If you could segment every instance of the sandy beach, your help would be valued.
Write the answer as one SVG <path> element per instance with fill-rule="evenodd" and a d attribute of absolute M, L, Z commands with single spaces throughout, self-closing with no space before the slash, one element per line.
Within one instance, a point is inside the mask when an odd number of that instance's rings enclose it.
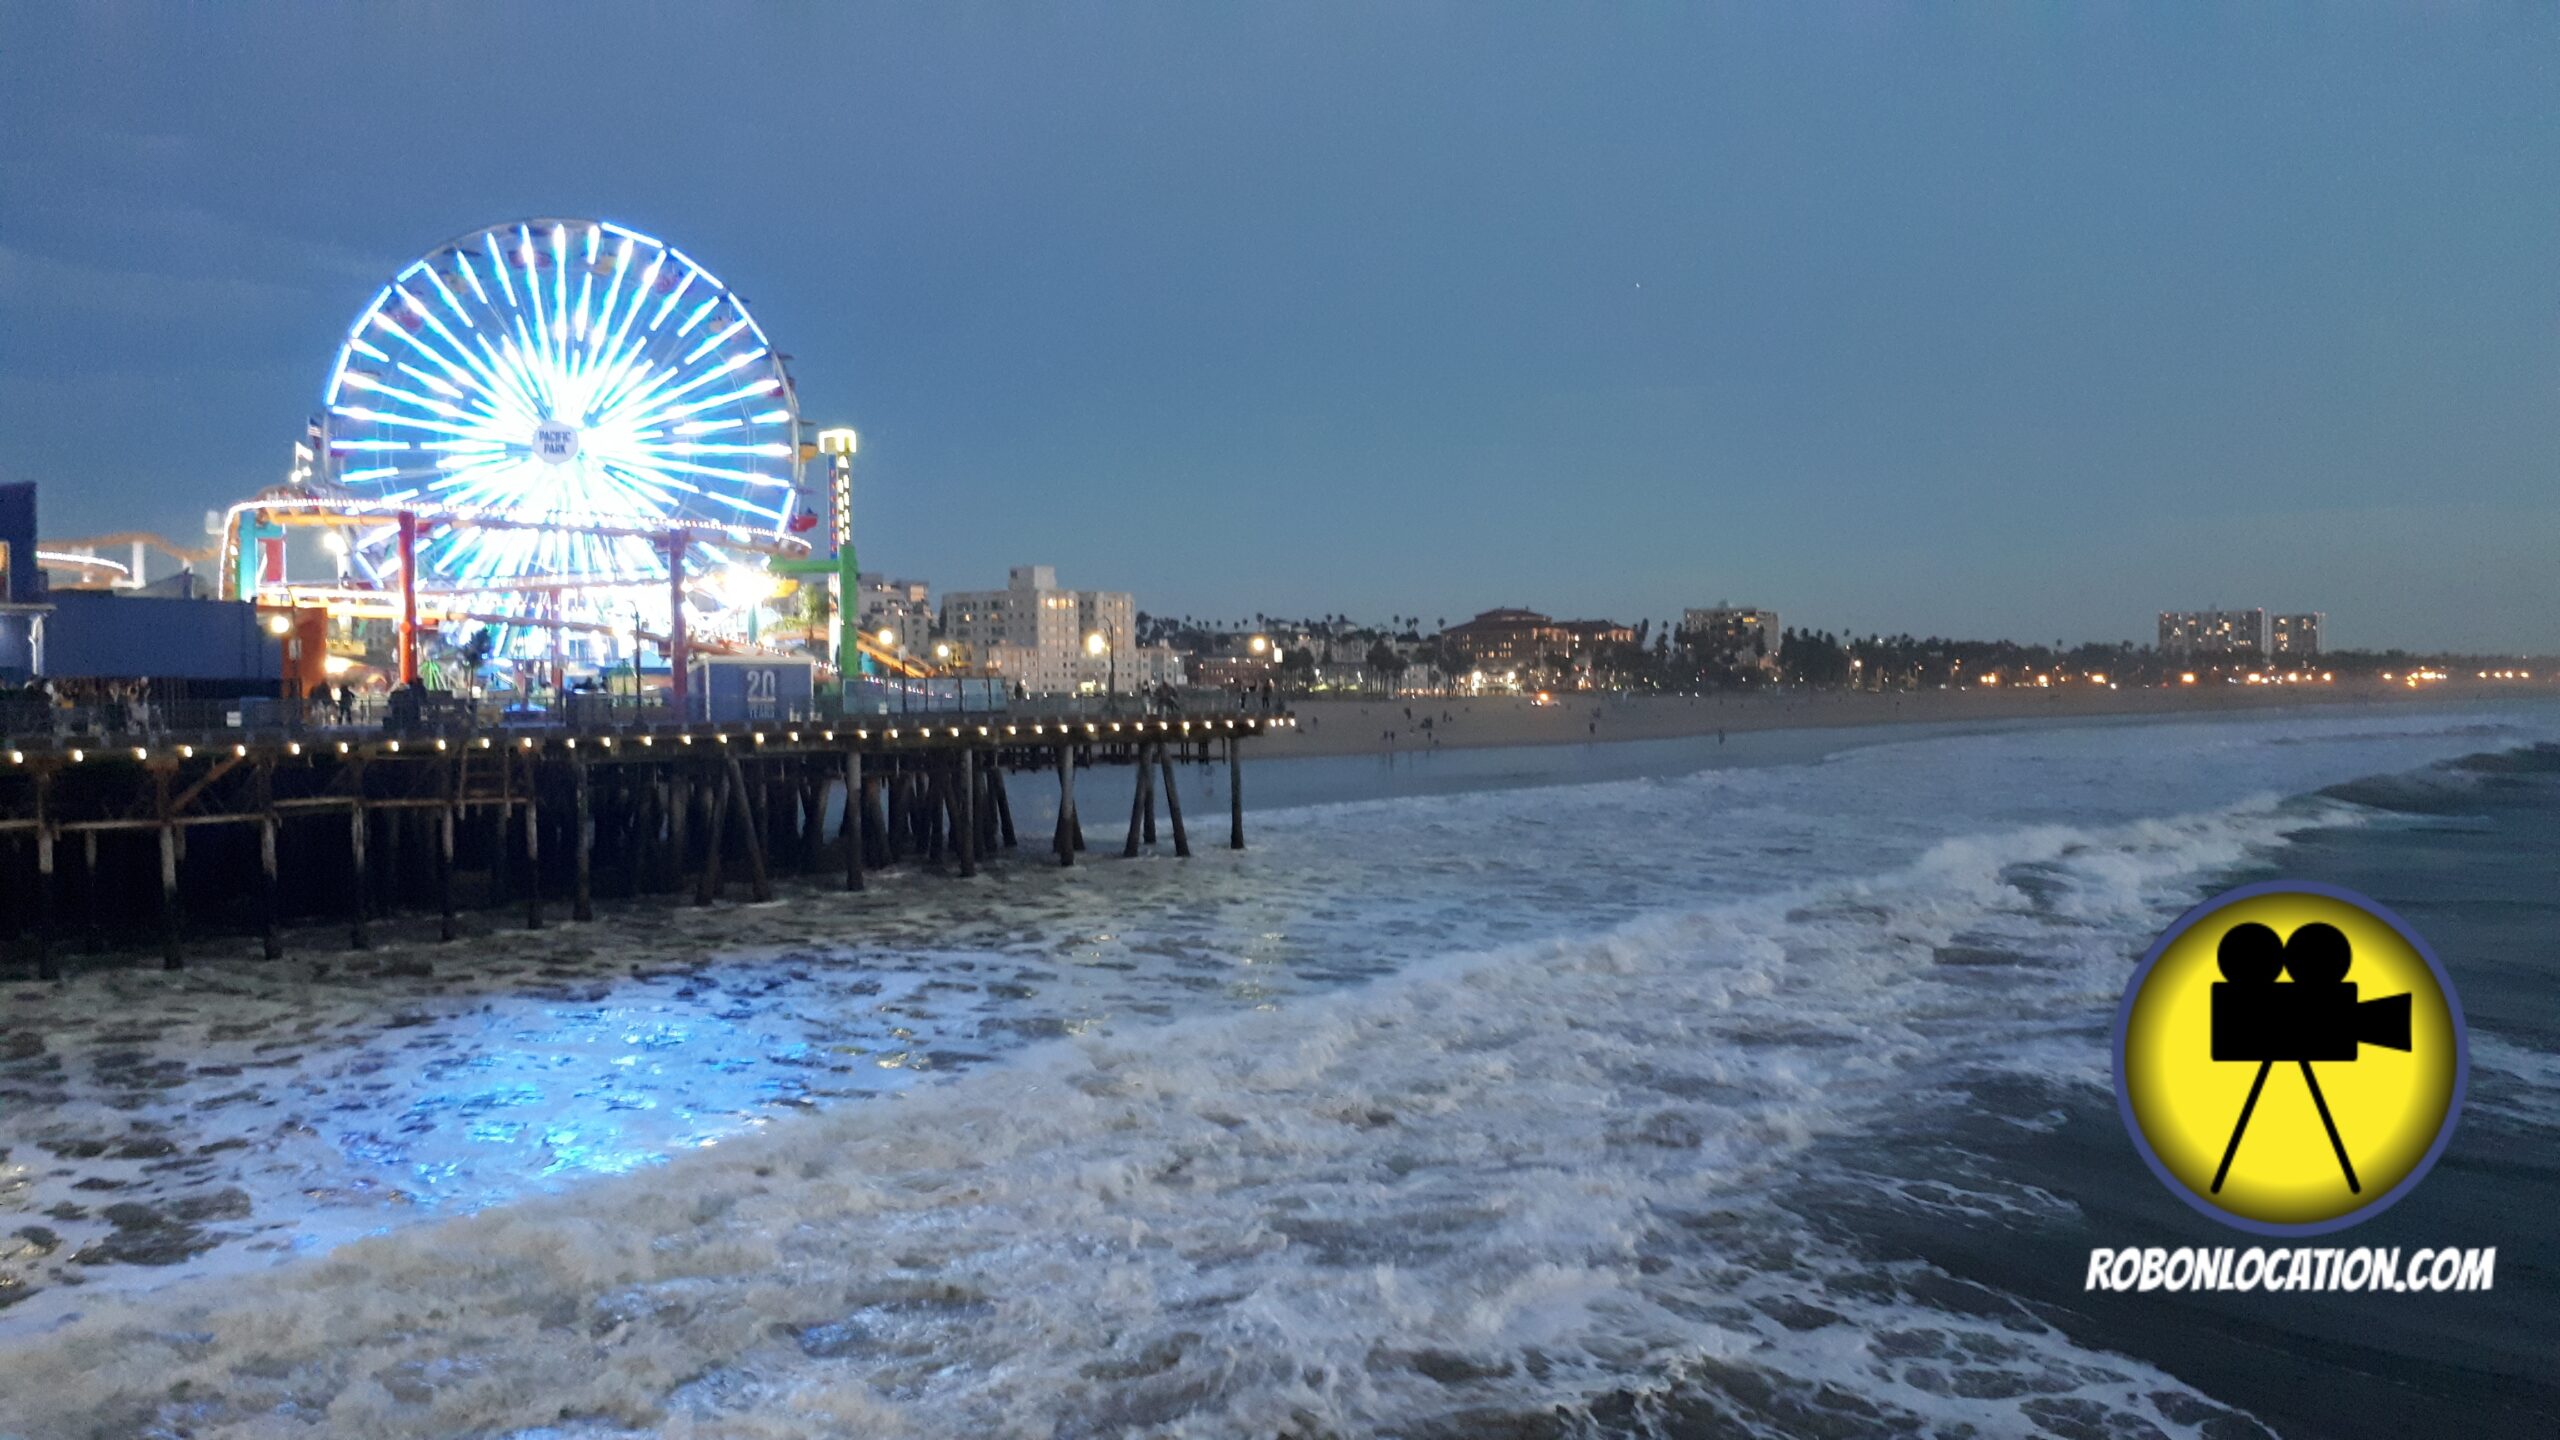
<path fill-rule="evenodd" d="M 2551 694 L 2553 687 L 2539 683 L 2461 686 L 2448 682 L 2421 690 L 2377 683 L 2289 687 L 2069 688 L 1890 692 L 1794 691 L 1698 696 L 1563 695 L 1543 706 L 1523 697 L 1411 697 L 1392 701 L 1305 699 L 1293 703 L 1300 725 L 1256 744 L 1256 758 L 1363 754 L 1442 749 L 1657 739 L 1775 729 L 1947 723 L 2051 717 L 2209 713 L 2327 705 L 2427 704 Z"/>

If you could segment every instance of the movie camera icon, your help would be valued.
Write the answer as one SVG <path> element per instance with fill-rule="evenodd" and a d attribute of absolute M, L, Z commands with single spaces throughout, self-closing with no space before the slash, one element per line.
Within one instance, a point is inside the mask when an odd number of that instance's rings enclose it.
<path fill-rule="evenodd" d="M 2215 955 L 2224 979 L 2212 985 L 2210 1054 L 2214 1062 L 2257 1062 L 2259 1067 L 2210 1187 L 2220 1193 L 2273 1065 L 2284 1061 L 2299 1065 L 2350 1193 L 2362 1193 L 2359 1182 L 2312 1066 L 2313 1062 L 2355 1062 L 2363 1045 L 2405 1052 L 2412 1050 L 2412 997 L 2407 993 L 2361 1000 L 2357 984 L 2345 979 L 2354 959 L 2348 937 L 2336 927 L 2322 922 L 2305 923 L 2284 939 L 2267 925 L 2252 922 L 2234 926 L 2221 938 Z M 2279 975 L 2291 975 L 2291 984 L 2279 983 Z"/>

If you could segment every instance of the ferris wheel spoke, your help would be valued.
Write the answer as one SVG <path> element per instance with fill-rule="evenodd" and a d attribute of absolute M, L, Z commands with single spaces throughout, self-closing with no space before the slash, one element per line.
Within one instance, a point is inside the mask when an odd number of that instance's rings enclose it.
<path fill-rule="evenodd" d="M 422 272 L 439 294 L 452 314 L 468 328 L 473 323 L 455 295 L 429 261 L 420 260 L 398 278 L 405 281 Z"/>
<path fill-rule="evenodd" d="M 747 320 L 742 316 L 703 340 L 685 355 L 680 363 L 690 365 L 716 349 L 747 327 Z"/>
<path fill-rule="evenodd" d="M 410 429 L 418 429 L 459 436 L 469 436 L 477 433 L 468 427 L 447 422 L 377 410 L 363 406 L 340 405 L 332 408 L 332 413 L 345 418 Z"/>
<path fill-rule="evenodd" d="M 435 479 L 448 473 L 435 466 L 405 465 L 377 465 L 344 471 L 340 477 L 342 483 L 354 484 L 372 481 L 388 485 L 411 481 Z"/>
<path fill-rule="evenodd" d="M 663 473 L 647 462 L 618 457 L 604 463 L 604 467 L 618 482 L 636 487 L 664 508 L 679 510 L 686 507 L 685 497 L 702 495 L 705 488 Z"/>
<path fill-rule="evenodd" d="M 483 234 L 484 248 L 482 258 L 499 284 L 508 310 L 513 311 L 518 303 L 510 274 L 505 263 L 506 245 L 498 231 L 493 229 Z"/>
<path fill-rule="evenodd" d="M 714 294 L 701 302 L 693 309 L 675 332 L 676 338 L 683 338 L 699 325 L 705 316 L 718 305 L 722 295 Z"/>
<path fill-rule="evenodd" d="M 624 343 L 658 278 L 663 272 L 666 257 L 661 253 L 653 258 L 631 289 L 629 301 L 606 349 L 606 355 L 613 357 L 622 357 Z M 627 363 L 616 358 L 614 364 Z"/>
<path fill-rule="evenodd" d="M 649 333 L 644 331 L 637 336 L 630 336 L 631 327 L 644 303 L 647 291 L 660 267 L 654 263 L 647 277 L 634 290 L 631 304 L 616 331 L 592 404 L 599 413 L 611 406 L 625 385 L 646 374 L 649 368 L 643 358 L 648 348 Z"/>
<path fill-rule="evenodd" d="M 372 324 L 374 328 L 434 363 L 450 377 L 459 379 L 463 373 L 450 359 L 388 313 L 375 315 Z"/>
<path fill-rule="evenodd" d="M 551 334 L 554 346 L 554 358 L 565 374 L 568 367 L 569 318 L 568 314 L 567 277 L 568 267 L 565 226 L 554 224 L 550 236 L 552 295 Z"/>
<path fill-rule="evenodd" d="M 536 413 L 556 413 L 556 401 L 549 378 L 552 372 L 540 348 L 529 332 L 521 312 L 509 317 L 515 334 L 504 348 L 512 364 L 529 382 L 534 396 Z"/>
<path fill-rule="evenodd" d="M 493 308 L 489 296 L 479 277 L 477 268 L 470 263 L 470 253 L 457 244 L 451 251 L 457 271 L 468 281 L 476 299 L 484 309 Z"/>
<path fill-rule="evenodd" d="M 579 294 L 573 327 L 569 337 L 573 342 L 572 351 L 584 352 L 593 292 L 592 255 L 589 261 L 581 267 Z"/>
<path fill-rule="evenodd" d="M 470 353 L 456 342 L 457 351 L 466 363 L 460 366 L 416 333 L 401 325 L 385 322 L 386 333 L 397 335 L 419 353 L 432 361 L 454 382 L 473 391 L 483 390 L 496 377 L 476 375 L 477 365 Z M 350 372 L 346 378 L 354 380 L 357 372 Z"/>
<path fill-rule="evenodd" d="M 393 367 L 448 399 L 462 399 L 467 396 L 463 388 L 444 378 L 430 374 L 404 361 L 393 361 Z"/>
<path fill-rule="evenodd" d="M 472 345 L 467 345 L 449 329 L 438 323 L 432 327 L 452 350 L 452 358 L 444 361 L 442 367 L 459 385 L 494 402 L 503 398 L 504 382 L 500 374 L 485 363 Z M 468 327 L 477 345 L 485 347 L 486 341 L 476 326 Z M 438 354 L 432 347 L 423 347 L 431 354 Z"/>
<path fill-rule="evenodd" d="M 497 392 L 510 400 L 528 427 L 543 410 L 539 384 L 523 365 L 508 336 L 500 335 L 500 345 L 494 345 L 483 335 L 475 334 L 475 339 L 482 353 Z"/>
<path fill-rule="evenodd" d="M 778 381 L 767 378 L 736 389 L 711 396 L 688 404 L 657 412 L 648 418 L 650 422 L 661 422 L 681 419 L 730 403 L 773 392 L 778 388 Z"/>
<path fill-rule="evenodd" d="M 597 469 L 605 486 L 636 503 L 663 508 L 679 502 L 674 486 L 646 475 L 620 462 L 600 459 Z"/>
<path fill-rule="evenodd" d="M 598 311 L 596 324 L 589 333 L 589 342 L 582 365 L 582 373 L 592 373 L 606 351 L 605 343 L 630 265 L 635 243 L 627 237 L 623 237 L 618 247 L 610 281 Z"/>
<path fill-rule="evenodd" d="M 517 229 L 518 243 L 514 256 L 523 281 L 524 299 L 510 307 L 510 319 L 526 352 L 537 359 L 542 370 L 547 373 L 554 362 L 548 347 L 537 338 L 545 329 L 539 270 L 534 243 L 529 226 L 519 225 Z M 526 321 L 529 315 L 533 323 L 529 330 Z"/>
<path fill-rule="evenodd" d="M 681 372 L 670 366 L 651 363 L 641 347 L 635 346 L 635 352 L 625 369 L 614 377 L 612 382 L 599 393 L 597 411 L 599 417 L 610 417 L 614 423 L 625 423 L 650 402 L 650 398 L 676 379 Z"/>
<path fill-rule="evenodd" d="M 468 350 L 457 336 L 421 301 L 407 291 L 402 289 L 401 295 L 421 321 L 436 332 L 457 355 L 467 356 Z"/>
<path fill-rule="evenodd" d="M 635 400 L 627 423 L 635 427 L 683 418 L 725 402 L 761 392 L 765 382 L 758 382 L 755 386 L 724 394 L 691 406 L 675 407 L 671 403 L 695 392 L 715 384 L 763 356 L 762 351 L 750 351 L 707 369 L 690 381 L 642 400 Z"/>
<path fill-rule="evenodd" d="M 649 324 L 649 330 L 654 333 L 664 322 L 668 314 L 685 295 L 702 272 L 687 262 L 687 272 L 683 280 L 669 293 L 656 310 Z"/>

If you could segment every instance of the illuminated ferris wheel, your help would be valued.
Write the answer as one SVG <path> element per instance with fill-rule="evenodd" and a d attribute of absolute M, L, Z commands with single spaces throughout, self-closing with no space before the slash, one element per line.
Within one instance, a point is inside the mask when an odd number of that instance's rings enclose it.
<path fill-rule="evenodd" d="M 785 364 L 743 302 L 706 268 L 660 240 L 605 221 L 545 218 L 486 227 L 443 244 L 400 271 L 358 316 L 327 383 L 325 477 L 372 515 L 413 506 L 425 519 L 416 583 L 453 607 L 522 617 L 527 640 L 538 622 L 665 624 L 671 535 L 689 578 L 786 545 L 814 522 L 802 509 L 797 400 Z M 399 579 L 395 527 L 385 520 L 355 529 L 350 567 L 366 581 L 386 585 Z M 512 523 L 456 523 L 469 516 Z"/>

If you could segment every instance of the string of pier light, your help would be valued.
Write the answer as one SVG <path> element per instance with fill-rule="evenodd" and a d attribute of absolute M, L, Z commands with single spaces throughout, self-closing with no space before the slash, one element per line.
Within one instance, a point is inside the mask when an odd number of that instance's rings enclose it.
<path fill-rule="evenodd" d="M 1099 721 L 1054 720 L 1002 725 L 1006 739 L 1021 739 L 1026 728 L 1034 738 L 1046 739 L 1053 730 L 1058 740 L 1098 739 L 1127 733 L 1132 739 L 1148 735 L 1212 735 L 1218 733 L 1295 727 L 1295 716 L 1276 715 L 1234 719 Z M 684 746 L 706 739 L 724 745 L 741 738 L 762 746 L 777 737 L 765 731 L 735 731 L 713 727 L 706 729 L 689 728 L 670 734 L 561 736 L 565 748 L 575 749 L 583 737 L 608 750 L 620 740 L 651 748 L 662 737 Z M 893 743 L 909 736 L 929 741 L 940 730 L 948 740 L 995 739 L 994 723 L 955 724 L 881 727 L 880 739 Z M 123 750 L 137 763 L 147 763 L 155 752 L 151 746 L 97 747 L 83 745 L 54 752 L 72 763 L 85 763 L 96 751 Z M 234 758 L 246 758 L 250 750 L 244 741 L 221 745 L 176 744 L 163 746 L 159 752 L 176 759 L 194 759 L 200 750 L 228 750 Z M 824 743 L 837 743 L 841 732 L 865 743 L 874 738 L 873 728 L 829 729 L 818 732 Z M 349 756 L 358 741 L 318 742 L 321 748 Z M 368 743 L 388 754 L 402 754 L 403 741 L 393 738 Z M 6 751 L 8 764 L 23 767 L 32 757 L 22 747 Z M 420 742 L 420 747 L 443 753 L 453 741 L 439 737 Z M 459 742 L 485 750 L 493 748 L 493 737 L 479 735 Z M 550 743 L 545 738 L 519 737 L 519 747 L 528 750 Z M 307 747 L 299 740 L 287 742 L 284 749 L 289 756 L 302 757 Z M 792 730 L 782 736 L 790 745 L 803 743 L 802 731 Z"/>

